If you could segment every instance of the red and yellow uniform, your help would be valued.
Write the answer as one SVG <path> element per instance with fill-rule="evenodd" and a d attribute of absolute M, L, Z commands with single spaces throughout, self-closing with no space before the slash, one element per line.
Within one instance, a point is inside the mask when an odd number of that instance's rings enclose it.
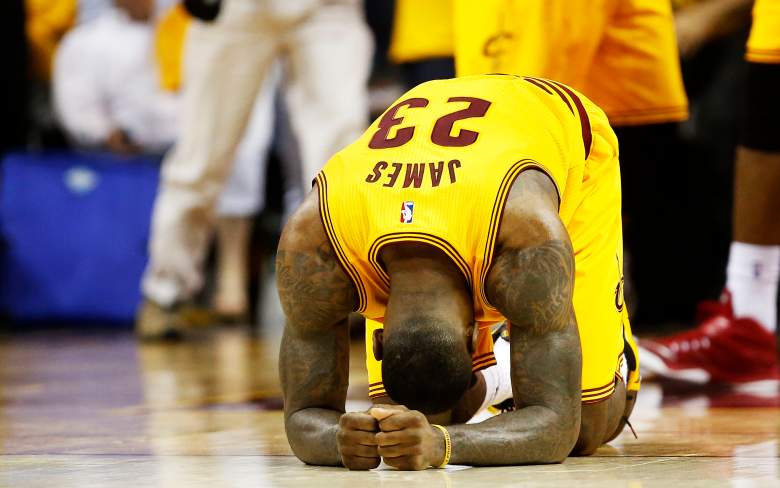
<path fill-rule="evenodd" d="M 545 172 L 556 185 L 560 198 L 559 214 L 570 235 L 576 260 L 574 302 L 583 350 L 583 402 L 596 402 L 612 394 L 619 361 L 627 343 L 636 359 L 622 296 L 622 247 L 620 179 L 617 140 L 603 112 L 588 99 L 564 85 L 546 80 L 505 75 L 481 75 L 424 83 L 406 93 L 354 143 L 335 155 L 317 177 L 322 219 L 333 248 L 359 292 L 359 311 L 367 318 L 368 366 L 372 397 L 383 394 L 380 363 L 372 356 L 373 330 L 381 326 L 389 294 L 389 278 L 377 258 L 384 245 L 400 242 L 421 242 L 440 248 L 459 267 L 472 291 L 475 320 L 479 323 L 480 345 L 474 356 L 475 371 L 494 364 L 490 326 L 505 319 L 487 300 L 483 283 L 491 266 L 504 203 L 513 182 L 522 171 L 533 168 Z M 637 368 L 633 366 L 628 388 L 639 388 Z"/>
<path fill-rule="evenodd" d="M 756 0 L 753 10 L 753 21 L 750 36 L 747 45 L 747 50 L 746 57 L 749 62 L 775 64 L 780 63 L 780 0 Z"/>
<path fill-rule="evenodd" d="M 478 2 L 467 0 L 453 0 L 456 71 L 459 76 L 494 72 L 530 75 L 559 80 L 583 92 L 605 111 L 613 125 L 631 125 L 679 121 L 687 118 L 687 99 L 682 81 L 670 0 L 485 0 Z"/>

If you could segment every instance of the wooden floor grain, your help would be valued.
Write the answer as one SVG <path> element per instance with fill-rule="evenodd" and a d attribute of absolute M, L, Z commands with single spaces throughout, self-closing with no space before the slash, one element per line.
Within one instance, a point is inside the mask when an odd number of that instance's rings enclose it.
<path fill-rule="evenodd" d="M 138 345 L 129 333 L 76 334 L 65 332 L 39 332 L 7 336 L 0 341 L 0 487 L 193 487 L 326 486 L 330 488 L 368 486 L 440 487 L 481 486 L 620 486 L 631 487 L 722 486 L 757 487 L 780 486 L 780 403 L 776 385 L 763 385 L 747 390 L 696 391 L 645 384 L 632 422 L 639 438 L 627 433 L 589 458 L 571 458 L 561 465 L 479 469 L 459 467 L 415 473 L 402 473 L 387 469 L 356 473 L 342 469 L 306 467 L 291 455 L 283 431 L 279 385 L 276 372 L 277 338 L 255 339 L 240 328 L 205 332 L 182 344 Z M 367 401 L 362 346 L 354 344 L 351 368 L 350 409 L 364 408 Z"/>

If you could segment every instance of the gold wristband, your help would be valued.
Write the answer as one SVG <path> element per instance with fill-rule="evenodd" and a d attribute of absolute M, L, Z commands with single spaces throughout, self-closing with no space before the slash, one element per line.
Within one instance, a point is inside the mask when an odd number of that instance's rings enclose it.
<path fill-rule="evenodd" d="M 438 429 L 443 433 L 445 442 L 445 455 L 443 460 L 441 464 L 436 467 L 438 468 L 442 468 L 446 467 L 449 463 L 452 451 L 452 446 L 451 439 L 449 433 L 446 428 L 440 425 L 436 424 L 430 424 L 434 427 Z"/>

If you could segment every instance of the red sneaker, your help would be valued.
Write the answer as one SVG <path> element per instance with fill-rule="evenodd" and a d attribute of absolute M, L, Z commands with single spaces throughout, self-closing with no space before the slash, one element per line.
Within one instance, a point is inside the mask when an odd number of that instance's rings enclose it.
<path fill-rule="evenodd" d="M 701 324 L 713 316 L 722 315 L 733 319 L 733 310 L 731 302 L 731 295 L 729 291 L 724 288 L 718 300 L 705 300 L 698 303 L 695 318 L 695 323 Z"/>
<path fill-rule="evenodd" d="M 746 383 L 766 380 L 777 382 L 780 378 L 780 369 L 775 336 L 751 318 L 735 318 L 732 312 L 729 293 L 725 293 L 720 302 L 708 303 L 700 313 L 704 320 L 695 329 L 664 338 L 639 340 L 638 345 L 643 376 L 658 376 L 670 379 L 700 384 L 711 383 Z"/>

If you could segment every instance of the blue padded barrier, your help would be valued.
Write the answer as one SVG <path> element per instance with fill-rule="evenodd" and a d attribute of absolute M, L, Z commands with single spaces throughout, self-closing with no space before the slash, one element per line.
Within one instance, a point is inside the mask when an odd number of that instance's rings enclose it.
<path fill-rule="evenodd" d="M 107 154 L 60 152 L 39 154 L 8 154 L 0 164 L 0 312 L 16 321 L 56 320 L 60 321 L 127 322 L 132 320 L 140 300 L 139 282 L 146 263 L 150 219 L 158 182 L 159 160 L 145 157 L 123 157 Z"/>

